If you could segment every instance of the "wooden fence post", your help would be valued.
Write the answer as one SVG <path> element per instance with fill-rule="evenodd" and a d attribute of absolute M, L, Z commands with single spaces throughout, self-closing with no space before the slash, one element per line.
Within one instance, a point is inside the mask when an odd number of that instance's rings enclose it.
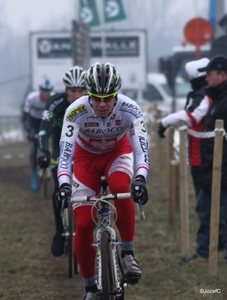
<path fill-rule="evenodd" d="M 180 125 L 179 129 L 180 139 L 180 148 L 179 153 L 180 159 L 180 177 L 179 181 L 180 189 L 180 207 L 181 229 L 181 254 L 183 255 L 188 254 L 189 250 L 189 222 L 188 201 L 188 179 L 187 158 L 187 150 L 186 146 L 187 140 L 187 127 L 185 123 L 186 122 L 180 121 L 179 125 Z"/>
<path fill-rule="evenodd" d="M 154 154 L 154 150 L 156 147 L 157 134 L 156 129 L 156 105 L 152 105 L 154 106 L 150 106 L 147 110 L 147 121 L 146 119 L 147 125 L 148 136 L 149 148 L 149 153 L 150 159 Z"/>
<path fill-rule="evenodd" d="M 223 120 L 216 120 L 215 125 L 214 153 L 213 162 L 212 186 L 211 212 L 210 227 L 210 235 L 209 258 L 209 275 L 217 275 L 217 269 L 218 247 L 219 223 L 220 205 L 220 196 L 221 178 L 222 156 L 223 134 L 223 127 L 224 125 Z"/>
<path fill-rule="evenodd" d="M 175 167 L 175 159 L 174 155 L 173 142 L 174 129 L 172 126 L 168 131 L 168 150 L 169 170 L 169 223 L 172 227 L 174 225 L 175 217 L 176 193 L 175 172 L 176 165 Z"/>
<path fill-rule="evenodd" d="M 158 169 L 159 187 L 159 200 L 162 201 L 163 201 L 164 195 L 163 186 L 164 188 L 163 171 L 163 142 L 164 142 L 162 138 L 158 137 L 157 140 L 157 151 Z M 157 109 L 157 120 L 160 120 L 161 118 L 161 110 Z"/>

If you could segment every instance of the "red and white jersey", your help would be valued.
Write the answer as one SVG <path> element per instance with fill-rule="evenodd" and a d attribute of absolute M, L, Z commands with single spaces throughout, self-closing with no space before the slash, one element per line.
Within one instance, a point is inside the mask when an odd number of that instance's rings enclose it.
<path fill-rule="evenodd" d="M 210 106 L 211 99 L 209 97 L 205 96 L 201 101 L 194 109 L 195 110 L 191 111 L 188 109 L 191 105 L 194 99 L 190 99 L 189 103 L 186 108 L 185 110 L 181 110 L 181 111 L 170 114 L 161 120 L 162 124 L 164 127 L 177 126 L 180 120 L 185 121 L 188 126 L 191 127 L 194 125 L 198 124 L 207 113 Z"/>
<path fill-rule="evenodd" d="M 196 101 L 192 98 L 189 99 L 189 102 L 185 110 L 182 110 L 178 112 L 173 113 L 167 116 L 161 120 L 163 127 L 177 126 L 180 120 L 185 121 L 191 131 L 192 130 L 196 132 L 201 132 L 203 127 L 203 120 L 207 113 L 211 105 L 212 99 L 206 96 L 198 101 Z M 189 132 L 188 137 L 188 159 L 191 166 L 200 166 L 201 162 L 200 149 L 200 138 L 192 137 Z"/>
<path fill-rule="evenodd" d="M 113 110 L 108 116 L 104 118 L 97 116 L 92 107 L 89 96 L 84 96 L 78 99 L 67 108 L 64 118 L 60 142 L 60 153 L 58 171 L 59 185 L 66 182 L 70 184 L 71 170 L 71 164 L 73 159 L 76 143 L 77 143 L 85 150 L 92 153 L 103 155 L 112 151 L 124 142 L 127 132 L 130 135 L 132 147 L 134 155 L 135 169 L 135 175 L 143 175 L 146 179 L 149 169 L 149 164 L 148 143 L 146 126 L 141 109 L 136 102 L 121 94 L 118 94 Z"/>

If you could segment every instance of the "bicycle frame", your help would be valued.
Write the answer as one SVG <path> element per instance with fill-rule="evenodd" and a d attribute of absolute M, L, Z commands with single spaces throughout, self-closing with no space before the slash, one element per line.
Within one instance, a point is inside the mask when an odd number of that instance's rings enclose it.
<path fill-rule="evenodd" d="M 121 243 L 117 238 L 117 234 L 111 224 L 111 215 L 112 213 L 109 208 L 111 206 L 116 214 L 116 210 L 113 204 L 109 203 L 109 200 L 132 198 L 130 193 L 110 194 L 103 193 L 96 197 L 85 196 L 70 198 L 72 203 L 79 202 L 94 201 L 93 208 L 97 208 L 98 203 L 101 203 L 101 208 L 98 208 L 98 214 L 100 217 L 100 222 L 98 225 L 96 220 L 93 219 L 98 228 L 96 232 L 96 241 L 92 244 L 97 250 L 96 258 L 97 270 L 97 282 L 98 294 L 103 292 L 103 288 L 102 283 L 102 266 L 101 243 L 101 238 L 103 231 L 107 232 L 109 237 L 110 243 L 109 241 L 110 246 L 112 267 L 114 281 L 113 279 L 113 291 L 111 291 L 111 295 L 121 297 L 124 293 L 123 289 L 124 287 L 124 273 L 123 276 L 123 281 L 121 280 L 119 272 L 119 268 L 118 247 Z M 141 204 L 139 204 L 139 209 L 137 210 L 142 220 L 145 218 L 143 209 Z M 92 210 L 90 215 L 93 215 Z"/>

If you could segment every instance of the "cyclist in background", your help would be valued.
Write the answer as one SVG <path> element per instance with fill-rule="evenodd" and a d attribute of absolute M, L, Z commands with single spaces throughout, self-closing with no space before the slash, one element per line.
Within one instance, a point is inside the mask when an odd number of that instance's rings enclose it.
<path fill-rule="evenodd" d="M 38 159 L 38 163 L 41 168 L 44 169 L 48 167 L 50 163 L 51 156 L 53 160 L 57 160 L 59 156 L 59 142 L 60 138 L 63 119 L 66 110 L 69 105 L 77 99 L 86 94 L 86 89 L 84 80 L 86 71 L 82 68 L 78 66 L 74 66 L 64 74 L 63 81 L 65 88 L 65 92 L 58 93 L 51 97 L 46 104 L 45 109 L 42 115 L 42 120 L 39 133 L 39 146 L 41 153 Z M 52 174 L 54 181 L 54 190 L 52 196 L 53 208 L 54 212 L 56 229 L 56 233 L 53 238 L 52 246 L 51 247 L 51 251 L 54 256 L 61 256 L 64 252 L 64 247 L 65 237 L 62 236 L 63 230 L 61 215 L 61 209 L 55 207 L 55 196 L 58 189 L 59 189 L 57 175 L 57 166 L 52 167 Z M 50 154 L 49 143 L 49 138 L 51 133 L 52 135 L 52 151 Z"/>
<path fill-rule="evenodd" d="M 144 205 L 148 200 L 148 195 L 146 187 L 146 179 L 149 169 L 148 145 L 146 127 L 142 112 L 137 103 L 124 95 L 117 93 L 121 86 L 121 77 L 113 65 L 109 63 L 101 64 L 97 62 L 89 68 L 86 74 L 86 84 L 88 91 L 88 95 L 82 97 L 68 107 L 65 114 L 60 142 L 60 153 L 58 169 L 59 191 L 56 205 L 60 206 L 62 201 L 66 199 L 66 206 L 72 196 L 90 196 L 100 194 L 100 177 L 104 174 L 107 178 L 111 194 L 129 192 L 131 182 L 133 175 L 133 163 L 135 157 L 135 177 L 131 185 L 132 198 L 115 201 L 118 217 L 116 223 L 120 233 L 122 244 L 122 250 L 121 255 L 124 272 L 128 282 L 132 284 L 136 284 L 141 276 L 141 271 L 134 257 L 135 207 L 133 200 L 137 203 L 139 199 Z M 97 289 L 95 281 L 95 262 L 96 250 L 92 247 L 94 224 L 91 215 L 91 203 L 73 204 L 74 217 L 76 224 L 76 231 L 74 239 L 74 250 L 78 261 L 85 286 L 86 295 L 83 299 L 90 300 L 95 299 Z M 74 170 L 72 175 L 71 164 L 74 158 Z M 127 134 L 129 130 L 131 143 Z"/>
<path fill-rule="evenodd" d="M 43 79 L 39 85 L 39 90 L 29 93 L 25 101 L 23 108 L 23 113 L 22 120 L 27 137 L 30 142 L 31 147 L 30 154 L 30 159 L 32 172 L 31 183 L 31 190 L 35 192 L 39 191 L 39 177 L 37 171 L 37 163 L 38 141 L 36 135 L 38 135 L 41 119 L 42 113 L 45 107 L 47 101 L 52 93 L 51 92 L 53 88 L 51 82 L 47 79 Z"/>

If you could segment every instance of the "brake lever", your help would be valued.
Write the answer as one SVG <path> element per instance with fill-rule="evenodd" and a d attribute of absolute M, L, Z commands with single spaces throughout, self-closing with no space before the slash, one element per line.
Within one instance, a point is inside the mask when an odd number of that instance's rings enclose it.
<path fill-rule="evenodd" d="M 62 198 L 61 205 L 61 215 L 60 213 L 62 219 L 63 216 L 65 203 L 66 199 L 65 194 L 65 192 L 61 192 L 61 194 L 60 194 Z"/>
<path fill-rule="evenodd" d="M 140 200 L 139 199 L 137 203 L 136 201 L 137 212 L 140 219 L 141 220 L 145 220 L 145 214 L 143 208 L 143 206 Z M 139 194 L 139 186 L 135 186 L 135 190 L 137 190 L 136 194 L 136 198 L 137 197 L 139 198 L 141 194 L 140 192 Z"/>
<path fill-rule="evenodd" d="M 145 220 L 145 215 L 144 211 L 143 206 L 140 200 L 136 203 L 137 211 L 137 213 L 140 219 L 141 220 Z"/>

